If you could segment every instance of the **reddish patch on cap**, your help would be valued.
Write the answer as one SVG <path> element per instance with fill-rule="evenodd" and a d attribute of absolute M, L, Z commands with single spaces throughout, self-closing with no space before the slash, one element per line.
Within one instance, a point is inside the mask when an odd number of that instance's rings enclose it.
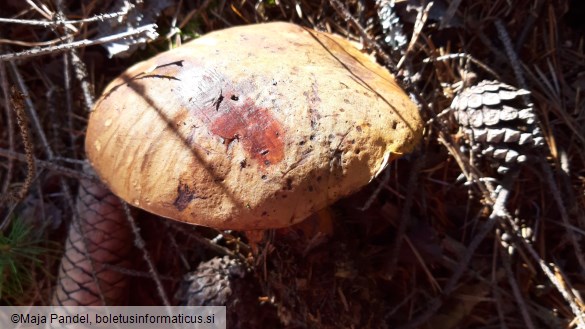
<path fill-rule="evenodd" d="M 262 169 L 278 163 L 284 159 L 284 130 L 281 124 L 273 115 L 271 109 L 257 106 L 256 101 L 258 97 L 259 88 L 272 88 L 273 84 L 265 84 L 254 79 L 243 79 L 238 83 L 234 83 L 224 74 L 212 67 L 208 68 L 195 60 L 183 60 L 181 64 L 181 70 L 176 76 L 181 82 L 176 91 L 188 110 L 187 115 L 195 115 L 205 124 L 211 133 L 222 138 L 226 141 L 226 145 L 233 141 L 238 141 L 251 159 L 257 161 Z M 176 65 L 162 65 L 156 70 L 158 74 L 170 72 Z M 184 123 L 184 118 L 178 117 L 173 120 Z"/>
<path fill-rule="evenodd" d="M 226 108 L 213 118 L 209 128 L 211 132 L 229 141 L 236 140 L 241 142 L 246 152 L 264 168 L 272 164 L 276 164 L 284 158 L 283 129 L 280 123 L 272 115 L 268 109 L 257 107 L 252 99 L 248 98 L 244 99 L 239 98 L 233 95 L 225 95 Z"/>

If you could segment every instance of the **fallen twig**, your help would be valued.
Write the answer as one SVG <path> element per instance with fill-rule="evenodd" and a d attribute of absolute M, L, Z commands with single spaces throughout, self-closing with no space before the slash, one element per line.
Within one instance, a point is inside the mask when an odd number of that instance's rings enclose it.
<path fill-rule="evenodd" d="M 87 47 L 94 45 L 103 44 L 131 37 L 140 36 L 144 36 L 151 40 L 155 39 L 158 35 L 156 31 L 156 24 L 150 24 L 137 28 L 134 30 L 94 40 L 82 40 L 50 47 L 32 49 L 20 52 L 0 55 L 0 60 L 5 61 L 12 61 L 20 59 L 29 58 L 49 54 L 53 54 L 77 48 Z"/>

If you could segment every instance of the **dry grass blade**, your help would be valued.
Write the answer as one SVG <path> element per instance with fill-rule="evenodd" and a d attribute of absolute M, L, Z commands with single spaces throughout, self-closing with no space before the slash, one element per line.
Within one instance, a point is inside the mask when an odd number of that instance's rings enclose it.
<path fill-rule="evenodd" d="M 12 94 L 12 100 L 11 102 L 16 114 L 16 121 L 20 129 L 21 135 L 23 141 L 25 152 L 27 167 L 27 175 L 23 184 L 20 190 L 17 194 L 18 201 L 22 201 L 30 189 L 36 170 L 34 156 L 34 147 L 32 141 L 32 137 L 28 125 L 27 117 L 25 113 L 24 100 L 24 95 L 15 89 L 13 87 Z"/>
<path fill-rule="evenodd" d="M 149 253 L 146 249 L 146 245 L 134 218 L 131 213 L 129 206 L 122 200 L 120 200 L 121 203 L 126 216 L 126 219 L 132 231 L 134 238 L 134 245 L 139 249 L 142 254 L 144 260 L 147 264 L 150 277 L 155 283 L 158 294 L 163 306 L 170 306 L 171 304 L 163 287 L 160 276 Z"/>
<path fill-rule="evenodd" d="M 14 193 L 8 193 L 2 196 L 0 203 L 10 202 L 11 203 L 17 203 L 23 200 L 26 196 L 31 187 L 36 171 L 34 155 L 34 147 L 32 141 L 32 137 L 29 130 L 27 117 L 25 113 L 24 100 L 24 95 L 14 88 L 13 87 L 11 95 L 11 104 L 16 116 L 16 121 L 19 128 L 25 151 L 25 157 L 27 165 L 27 175 L 22 185 L 18 191 Z M 0 227 L 4 227 L 8 224 L 4 220 L 0 226 Z"/>
<path fill-rule="evenodd" d="M 10 66 L 15 77 L 18 83 L 19 91 L 23 96 L 24 103 L 28 111 L 28 117 L 32 120 L 33 126 L 35 132 L 41 140 L 42 148 L 46 155 L 50 158 L 52 158 L 54 154 L 40 120 L 32 100 L 29 90 L 16 65 L 12 62 L 9 62 Z"/>
<path fill-rule="evenodd" d="M 10 103 L 10 97 L 8 80 L 6 74 L 6 67 L 4 62 L 0 62 L 0 81 L 2 88 L 4 100 L 4 108 L 5 112 L 6 122 L 7 130 L 6 128 L 8 143 L 9 151 L 13 152 L 15 149 L 13 118 Z M 8 192 L 12 178 L 13 172 L 13 162 L 10 158 L 6 166 L 6 171 L 3 185 L 0 193 L 4 194 Z"/>

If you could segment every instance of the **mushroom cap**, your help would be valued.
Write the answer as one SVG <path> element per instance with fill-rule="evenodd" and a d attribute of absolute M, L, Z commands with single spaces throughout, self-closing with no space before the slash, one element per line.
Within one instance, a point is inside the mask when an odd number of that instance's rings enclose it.
<path fill-rule="evenodd" d="M 289 226 L 304 219 L 312 213 L 357 190 L 372 180 L 393 157 L 411 151 L 421 137 L 422 125 L 417 108 L 386 70 L 344 38 L 291 24 L 279 22 L 236 27 L 210 33 L 184 45 L 134 65 L 108 85 L 91 113 L 86 138 L 87 156 L 100 177 L 114 193 L 133 205 L 164 217 L 195 224 L 225 229 L 263 229 Z"/>

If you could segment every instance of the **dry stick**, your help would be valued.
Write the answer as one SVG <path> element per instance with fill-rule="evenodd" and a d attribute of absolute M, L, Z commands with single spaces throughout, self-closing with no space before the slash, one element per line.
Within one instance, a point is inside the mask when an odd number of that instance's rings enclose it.
<path fill-rule="evenodd" d="M 445 286 L 445 293 L 450 293 L 454 290 L 457 283 L 461 277 L 479 245 L 485 238 L 489 232 L 493 232 L 493 229 L 498 220 L 508 213 L 505 208 L 510 192 L 509 187 L 515 179 L 518 173 L 516 172 L 509 175 L 495 192 L 495 200 L 492 204 L 492 211 L 487 221 L 479 231 L 469 245 L 462 259 L 459 263 L 459 265 L 450 278 Z"/>
<path fill-rule="evenodd" d="M 81 87 L 82 91 L 85 108 L 87 111 L 91 111 L 93 104 L 94 96 L 91 85 L 89 81 L 86 66 L 79 56 L 78 52 L 75 48 L 70 51 L 71 61 L 73 66 L 76 79 L 80 82 Z"/>
<path fill-rule="evenodd" d="M 385 172 L 378 185 L 376 188 L 371 194 L 368 199 L 365 203 L 359 210 L 361 211 L 365 211 L 369 209 L 380 193 L 389 180 L 391 175 L 391 171 L 390 168 L 386 168 Z"/>
<path fill-rule="evenodd" d="M 34 159 L 35 166 L 46 169 L 59 174 L 63 176 L 69 177 L 78 180 L 85 179 L 89 180 L 93 182 L 100 182 L 99 178 L 95 176 L 89 175 L 80 171 L 68 168 L 60 165 L 54 162 L 56 158 L 53 160 L 49 161 Z M 19 161 L 26 162 L 26 156 L 20 153 L 1 148 L 0 149 L 0 156 L 10 159 Z"/>
<path fill-rule="evenodd" d="M 31 0 L 25 0 L 33 10 L 37 12 L 43 16 L 48 20 L 54 19 L 55 15 L 47 6 L 46 7 L 43 3 L 41 7 L 40 7 L 35 3 Z M 76 28 L 71 24 L 66 24 L 65 27 L 73 31 L 77 32 L 77 28 Z"/>
<path fill-rule="evenodd" d="M 571 229 L 572 226 L 570 222 L 568 213 L 566 209 L 560 192 L 554 180 L 551 168 L 542 158 L 539 162 L 544 173 L 551 192 L 560 213 L 562 221 L 565 227 L 570 240 L 573 246 L 575 254 L 579 263 L 581 267 L 581 274 L 585 276 L 585 260 L 581 243 L 578 241 L 580 240 L 576 235 L 573 229 Z"/>
<path fill-rule="evenodd" d="M 64 41 L 65 40 L 61 37 L 57 37 L 57 38 L 46 41 L 40 41 L 36 42 L 28 41 L 28 42 L 17 40 L 4 39 L 0 39 L 0 44 L 17 45 L 17 46 L 28 47 L 33 47 L 48 46 L 52 45 L 57 44 Z M 1 52 L 4 53 L 6 52 Z"/>
<path fill-rule="evenodd" d="M 92 109 L 93 105 L 94 96 L 91 89 L 85 64 L 81 59 L 76 49 L 71 49 L 68 53 L 64 54 L 64 59 L 65 65 L 64 72 L 67 97 L 68 122 L 70 131 L 73 131 L 73 125 L 72 121 L 73 115 L 72 107 L 71 90 L 70 86 L 71 76 L 69 68 L 70 62 L 73 66 L 76 78 L 80 83 L 86 111 L 90 111 Z M 65 17 L 63 13 L 63 4 L 61 0 L 57 0 L 58 9 L 57 18 L 61 19 Z M 73 35 L 66 29 L 65 36 L 68 43 L 73 42 Z M 72 146 L 75 142 L 75 138 L 70 134 Z"/>
<path fill-rule="evenodd" d="M 145 247 L 145 242 L 142 238 L 140 234 L 140 230 L 131 214 L 130 209 L 127 203 L 122 200 L 119 201 L 121 202 L 128 221 L 134 234 L 134 242 L 136 247 L 142 252 L 143 258 L 147 264 L 149 271 L 151 279 L 152 278 L 156 285 L 159 296 L 166 307 L 171 305 L 165 292 L 158 272 L 155 267 L 154 263 Z"/>
<path fill-rule="evenodd" d="M 80 83 L 86 111 L 90 111 L 93 106 L 94 95 L 91 89 L 85 64 L 79 56 L 77 49 L 71 49 L 64 57 L 65 60 L 70 58 L 70 61 L 73 66 L 76 78 Z M 57 18 L 64 18 L 62 0 L 58 0 L 58 11 Z M 73 131 L 73 126 L 72 121 L 73 113 L 69 105 L 68 107 L 69 123 L 71 131 Z M 66 31 L 67 42 L 73 42 L 73 36 L 70 32 Z M 66 84 L 70 79 L 70 72 L 68 68 L 65 69 Z M 71 99 L 70 88 L 67 88 L 68 104 L 71 104 Z M 73 137 L 72 143 L 75 142 Z M 68 60 L 65 62 L 69 64 Z"/>
<path fill-rule="evenodd" d="M 56 46 L 32 49 L 20 52 L 0 55 L 0 60 L 5 61 L 13 61 L 19 59 L 29 58 L 49 54 L 53 54 L 73 49 L 78 48 L 107 43 L 134 36 L 143 35 L 150 39 L 154 39 L 156 36 L 156 24 L 150 24 L 137 28 L 134 30 L 113 35 L 94 40 L 82 40 Z"/>
<path fill-rule="evenodd" d="M 475 64 L 479 67 L 493 76 L 498 80 L 502 80 L 499 74 L 498 74 L 481 61 L 475 58 L 471 55 L 464 53 L 452 53 L 454 54 L 449 54 L 431 58 L 427 58 L 423 60 L 423 63 L 427 63 L 455 59 L 465 59 Z"/>
<path fill-rule="evenodd" d="M 514 273 L 512 270 L 510 262 L 511 262 L 510 257 L 506 249 L 501 246 L 498 249 L 500 255 L 502 259 L 502 263 L 507 275 L 508 281 L 512 289 L 512 292 L 518 306 L 519 306 L 522 316 L 527 328 L 534 329 L 535 327 L 527 308 L 526 302 L 525 302 L 517 282 L 514 277 Z"/>
<path fill-rule="evenodd" d="M 500 19 L 495 20 L 495 25 L 500 39 L 504 46 L 505 51 L 508 58 L 510 62 L 515 75 L 517 81 L 520 87 L 524 89 L 528 90 L 526 82 L 522 73 L 521 65 L 519 65 L 520 61 L 517 56 L 509 36 L 504 25 Z M 523 96 L 526 98 L 529 96 Z"/>
<path fill-rule="evenodd" d="M 58 88 L 53 84 L 42 69 L 38 68 L 36 64 L 32 64 L 37 75 L 44 83 L 47 90 L 45 94 L 45 98 L 44 107 L 48 114 L 48 117 L 53 118 L 57 118 L 57 106 L 55 103 L 55 94 Z M 62 123 L 58 120 L 53 119 L 50 120 L 52 129 L 50 130 L 52 134 L 50 143 L 53 145 L 59 145 L 60 143 L 59 129 Z"/>
<path fill-rule="evenodd" d="M 418 13 L 416 19 L 412 36 L 406 50 L 404 54 L 398 63 L 397 68 L 400 69 L 405 62 L 407 58 L 414 48 L 416 44 L 428 18 L 429 13 L 431 8 L 432 8 L 433 2 L 429 2 L 425 8 Z"/>
<path fill-rule="evenodd" d="M 566 193 L 568 193 L 568 197 L 569 207 L 567 207 L 571 209 L 576 206 L 575 203 L 576 203 L 575 196 L 572 189 L 572 185 L 570 179 L 570 169 L 569 154 L 563 149 L 558 150 L 559 154 L 559 164 L 560 170 L 562 174 L 561 179 L 563 180 L 561 184 L 566 187 Z M 585 214 L 583 213 L 583 209 L 580 210 L 582 211 L 578 211 L 576 225 L 573 226 L 575 231 L 578 231 L 579 227 L 585 229 Z M 585 267 L 581 266 L 585 269 Z M 577 226 L 578 228 L 574 227 Z"/>
<path fill-rule="evenodd" d="M 8 137 L 8 143 L 10 152 L 15 150 L 13 119 L 11 110 L 8 81 L 6 73 L 5 63 L 0 61 L 0 81 L 3 92 L 4 100 L 4 107 L 6 114 L 6 121 Z M 12 178 L 13 166 L 13 159 L 9 159 L 7 166 L 7 170 L 4 183 L 2 187 L 1 193 L 7 193 L 10 186 L 10 182 Z"/>
<path fill-rule="evenodd" d="M 71 83 L 71 72 L 70 65 L 69 54 L 65 53 L 62 55 L 64 66 L 63 68 L 64 84 L 66 96 L 65 98 L 66 102 L 67 124 L 69 132 L 69 141 L 71 146 L 73 150 L 73 156 L 77 158 L 77 148 L 74 147 L 76 139 L 73 133 L 73 103 L 71 91 L 72 88 Z M 67 32 L 67 40 L 70 42 L 74 40 L 70 33 Z"/>
<path fill-rule="evenodd" d="M 557 278 L 537 252 L 534 250 L 529 241 L 524 238 L 519 230 L 509 230 L 512 235 L 519 243 L 538 264 L 545 275 L 567 302 L 573 313 L 579 329 L 585 329 L 585 315 L 584 310 L 581 309 L 579 305 L 575 300 L 577 299 L 572 292 L 567 289 L 566 285 Z M 506 224 L 510 227 L 514 227 L 514 222 L 512 216 L 504 212 L 502 219 L 506 220 Z M 568 226 L 566 230 L 571 230 Z M 546 166 L 546 164 L 542 164 L 540 165 Z"/>
<path fill-rule="evenodd" d="M 166 221 L 163 221 L 166 229 L 165 230 L 165 234 L 170 242 L 170 245 L 178 254 L 179 259 L 185 271 L 191 271 L 191 268 L 189 262 L 182 251 L 181 250 L 179 245 L 176 239 L 176 235 L 170 230 L 170 225 L 168 220 L 164 220 Z"/>
<path fill-rule="evenodd" d="M 181 32 L 177 25 L 178 16 L 182 8 L 183 4 L 183 0 L 179 0 L 179 2 L 177 5 L 174 13 L 171 20 L 171 24 L 169 32 L 165 35 L 165 40 L 170 40 L 170 38 L 174 36 L 178 33 Z M 180 47 L 181 43 L 181 38 L 176 38 L 177 43 Z"/>
<path fill-rule="evenodd" d="M 22 19 L 0 18 L 0 23 L 13 24 L 29 25 L 33 26 L 50 27 L 55 27 L 62 26 L 66 24 L 81 24 L 97 22 L 101 22 L 123 16 L 127 14 L 127 11 L 119 11 L 121 12 L 100 14 L 89 18 L 77 20 L 57 20 L 53 21 L 33 20 Z"/>
<path fill-rule="evenodd" d="M 191 11 L 185 16 L 183 20 L 179 25 L 179 29 L 183 29 L 196 14 L 203 11 L 208 7 L 211 2 L 211 0 L 205 0 L 204 3 L 199 6 Z"/>
<path fill-rule="evenodd" d="M 85 165 L 87 161 L 85 160 L 83 160 L 71 158 L 59 156 L 54 156 L 52 160 L 56 162 L 64 162 L 73 164 L 78 165 Z"/>
<path fill-rule="evenodd" d="M 234 258 L 238 257 L 245 262 L 245 257 L 243 257 L 238 253 L 233 252 L 229 249 L 218 244 L 212 242 L 208 239 L 202 236 L 197 232 L 189 232 L 189 238 L 194 239 L 197 243 L 210 250 L 216 253 L 230 256 L 230 258 Z M 169 221 L 164 221 L 165 226 L 169 229 L 176 229 L 170 225 Z"/>
<path fill-rule="evenodd" d="M 568 290 L 565 285 L 558 279 L 545 262 L 533 248 L 527 240 L 523 237 L 519 231 L 513 232 L 513 236 L 528 253 L 538 264 L 545 275 L 568 303 L 575 316 L 575 320 L 578 325 L 577 329 L 585 329 L 585 314 L 584 312 L 575 300 L 573 293 Z M 509 226 L 514 224 L 512 216 L 508 215 L 505 218 Z"/>

